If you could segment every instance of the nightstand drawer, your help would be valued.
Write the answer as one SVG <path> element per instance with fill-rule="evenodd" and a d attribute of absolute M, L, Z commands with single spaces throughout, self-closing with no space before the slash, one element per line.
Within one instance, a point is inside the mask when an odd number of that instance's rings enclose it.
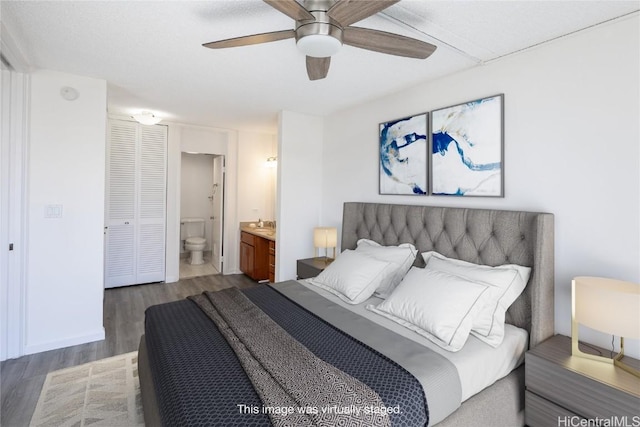
<path fill-rule="evenodd" d="M 534 394 L 527 390 L 525 393 L 525 424 L 530 427 L 541 427 L 565 425 L 580 425 L 578 420 L 583 419 L 574 413 Z M 575 420 L 577 424 L 572 424 L 569 420 Z M 568 420 L 565 422 L 558 422 L 561 420 Z"/>
<path fill-rule="evenodd" d="M 606 418 L 626 415 L 630 416 L 637 415 L 638 400 L 606 384 L 593 380 L 587 376 L 579 374 L 557 364 L 531 354 L 527 352 L 525 365 L 526 377 L 526 386 L 528 390 L 563 407 L 580 414 L 585 418 Z M 585 359 L 586 364 L 595 365 L 594 369 L 614 370 L 614 366 Z"/>
<path fill-rule="evenodd" d="M 333 259 L 324 257 L 318 257 L 314 258 L 302 259 L 297 260 L 297 279 L 305 279 L 315 277 L 319 275 L 328 265 L 330 265 Z"/>
<path fill-rule="evenodd" d="M 538 406 L 543 406 L 544 402 L 535 401 L 536 396 L 559 409 L 550 412 L 555 416 L 559 410 L 564 412 L 559 415 L 573 416 L 576 414 L 587 420 L 621 418 L 626 417 L 630 420 L 639 415 L 640 401 L 640 380 L 612 364 L 571 356 L 571 339 L 557 334 L 526 353 L 525 360 L 526 389 L 528 396 L 525 413 L 532 412 L 531 417 L 537 417 L 536 410 L 529 408 L 529 401 Z M 596 349 L 596 351 L 606 352 L 606 350 Z M 555 421 L 550 425 L 559 425 Z"/>
<path fill-rule="evenodd" d="M 299 259 L 297 262 L 297 275 L 298 279 L 304 279 L 316 277 L 321 271 L 311 265 L 305 263 L 301 263 Z"/>

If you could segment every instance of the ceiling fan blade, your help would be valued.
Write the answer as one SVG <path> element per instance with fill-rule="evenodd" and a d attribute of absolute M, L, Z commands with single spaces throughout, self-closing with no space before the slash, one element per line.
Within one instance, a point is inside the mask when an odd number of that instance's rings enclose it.
<path fill-rule="evenodd" d="M 373 1 L 355 0 L 341 0 L 334 4 L 327 12 L 330 17 L 345 27 L 375 14 L 383 10 L 396 3 L 401 0 L 377 0 Z"/>
<path fill-rule="evenodd" d="M 317 80 L 322 79 L 326 77 L 328 73 L 331 57 L 320 58 L 307 56 L 306 59 L 306 65 L 308 76 L 310 80 Z"/>
<path fill-rule="evenodd" d="M 257 34 L 216 41 L 203 44 L 204 47 L 215 49 L 235 47 L 271 42 L 295 37 L 295 30 L 284 30 L 281 31 Z"/>
<path fill-rule="evenodd" d="M 315 20 L 315 17 L 301 5 L 301 4 L 294 0 L 262 0 L 277 10 L 293 19 L 297 21 L 302 20 Z"/>
<path fill-rule="evenodd" d="M 435 51 L 437 47 L 429 43 L 412 38 L 396 34 L 381 31 L 355 27 L 349 27 L 343 29 L 343 43 L 356 47 L 369 50 L 392 55 L 422 59 L 429 57 Z"/>

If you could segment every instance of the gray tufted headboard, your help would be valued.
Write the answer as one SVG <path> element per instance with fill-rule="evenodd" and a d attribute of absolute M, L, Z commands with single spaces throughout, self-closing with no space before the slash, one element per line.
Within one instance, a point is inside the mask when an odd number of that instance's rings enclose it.
<path fill-rule="evenodd" d="M 531 348 L 554 334 L 554 219 L 552 214 L 530 212 L 385 204 L 346 202 L 344 206 L 341 249 L 354 249 L 359 238 L 367 238 L 385 245 L 396 245 L 402 243 L 413 243 L 420 253 L 433 250 L 451 258 L 455 258 L 475 263 L 493 266 L 510 263 L 532 267 L 532 274 L 526 289 L 507 312 L 506 321 L 529 331 Z M 417 256 L 416 265 L 425 266 L 421 256 Z"/>

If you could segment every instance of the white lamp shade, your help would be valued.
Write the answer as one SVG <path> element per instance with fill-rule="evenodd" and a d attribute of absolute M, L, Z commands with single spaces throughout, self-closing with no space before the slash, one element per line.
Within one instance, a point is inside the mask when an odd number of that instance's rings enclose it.
<path fill-rule="evenodd" d="M 611 279 L 594 277 L 575 277 L 572 282 L 572 294 L 574 307 L 574 321 L 596 330 L 613 335 L 640 340 L 640 284 Z"/>
<path fill-rule="evenodd" d="M 315 227 L 314 230 L 314 247 L 319 248 L 335 248 L 337 245 L 337 228 L 333 227 Z"/>

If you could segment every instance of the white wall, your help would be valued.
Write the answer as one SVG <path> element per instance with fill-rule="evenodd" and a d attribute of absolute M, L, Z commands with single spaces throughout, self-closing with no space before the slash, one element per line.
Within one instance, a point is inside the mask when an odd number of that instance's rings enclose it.
<path fill-rule="evenodd" d="M 238 156 L 240 160 L 238 166 L 238 219 L 241 223 L 245 221 L 270 220 L 275 220 L 275 181 L 276 169 L 265 166 L 267 158 L 277 155 L 277 144 L 275 135 L 243 131 L 239 131 Z"/>
<path fill-rule="evenodd" d="M 180 182 L 181 160 L 181 149 L 180 145 L 182 128 L 176 125 L 168 124 L 167 171 L 167 187 L 166 228 L 166 238 L 165 281 L 168 283 L 178 282 L 179 278 L 180 234 Z"/>
<path fill-rule="evenodd" d="M 604 276 L 636 282 L 640 282 L 640 171 L 639 96 L 640 54 L 639 19 L 636 15 L 564 38 L 517 55 L 428 83 L 333 115 L 326 118 L 323 156 L 322 219 L 326 225 L 340 225 L 343 201 L 361 201 L 544 211 L 555 213 L 556 263 L 555 327 L 558 333 L 570 335 L 570 285 L 572 277 L 580 275 Z M 378 123 L 499 93 L 505 93 L 505 198 L 462 198 L 439 196 L 382 196 L 378 194 Z M 588 334 L 589 341 L 609 347 L 610 342 Z M 636 341 L 630 354 L 639 355 Z M 307 168 L 316 163 L 307 157 Z"/>
<path fill-rule="evenodd" d="M 296 260 L 312 257 L 314 252 L 313 241 L 313 228 L 320 225 L 332 225 L 320 223 L 322 204 L 322 164 L 323 118 L 286 111 L 279 113 L 279 132 L 277 194 L 277 207 L 276 281 L 296 279 Z"/>
<path fill-rule="evenodd" d="M 97 340 L 104 339 L 103 317 L 103 247 L 107 81 L 48 71 L 37 71 L 31 74 L 31 95 L 28 191 L 28 243 L 26 289 L 26 339 L 25 350 L 26 354 Z M 60 89 L 65 86 L 74 87 L 80 95 L 74 102 L 61 98 Z M 61 218 L 45 218 L 46 205 L 62 205 Z"/>
<path fill-rule="evenodd" d="M 205 223 L 205 232 L 206 244 L 205 251 L 211 251 L 212 221 L 210 218 L 213 214 L 213 201 L 207 198 L 213 194 L 213 155 L 207 154 L 198 154 L 182 153 L 181 172 L 181 193 L 180 204 L 181 208 L 180 213 L 182 218 L 187 217 L 195 217 L 204 219 Z"/>

